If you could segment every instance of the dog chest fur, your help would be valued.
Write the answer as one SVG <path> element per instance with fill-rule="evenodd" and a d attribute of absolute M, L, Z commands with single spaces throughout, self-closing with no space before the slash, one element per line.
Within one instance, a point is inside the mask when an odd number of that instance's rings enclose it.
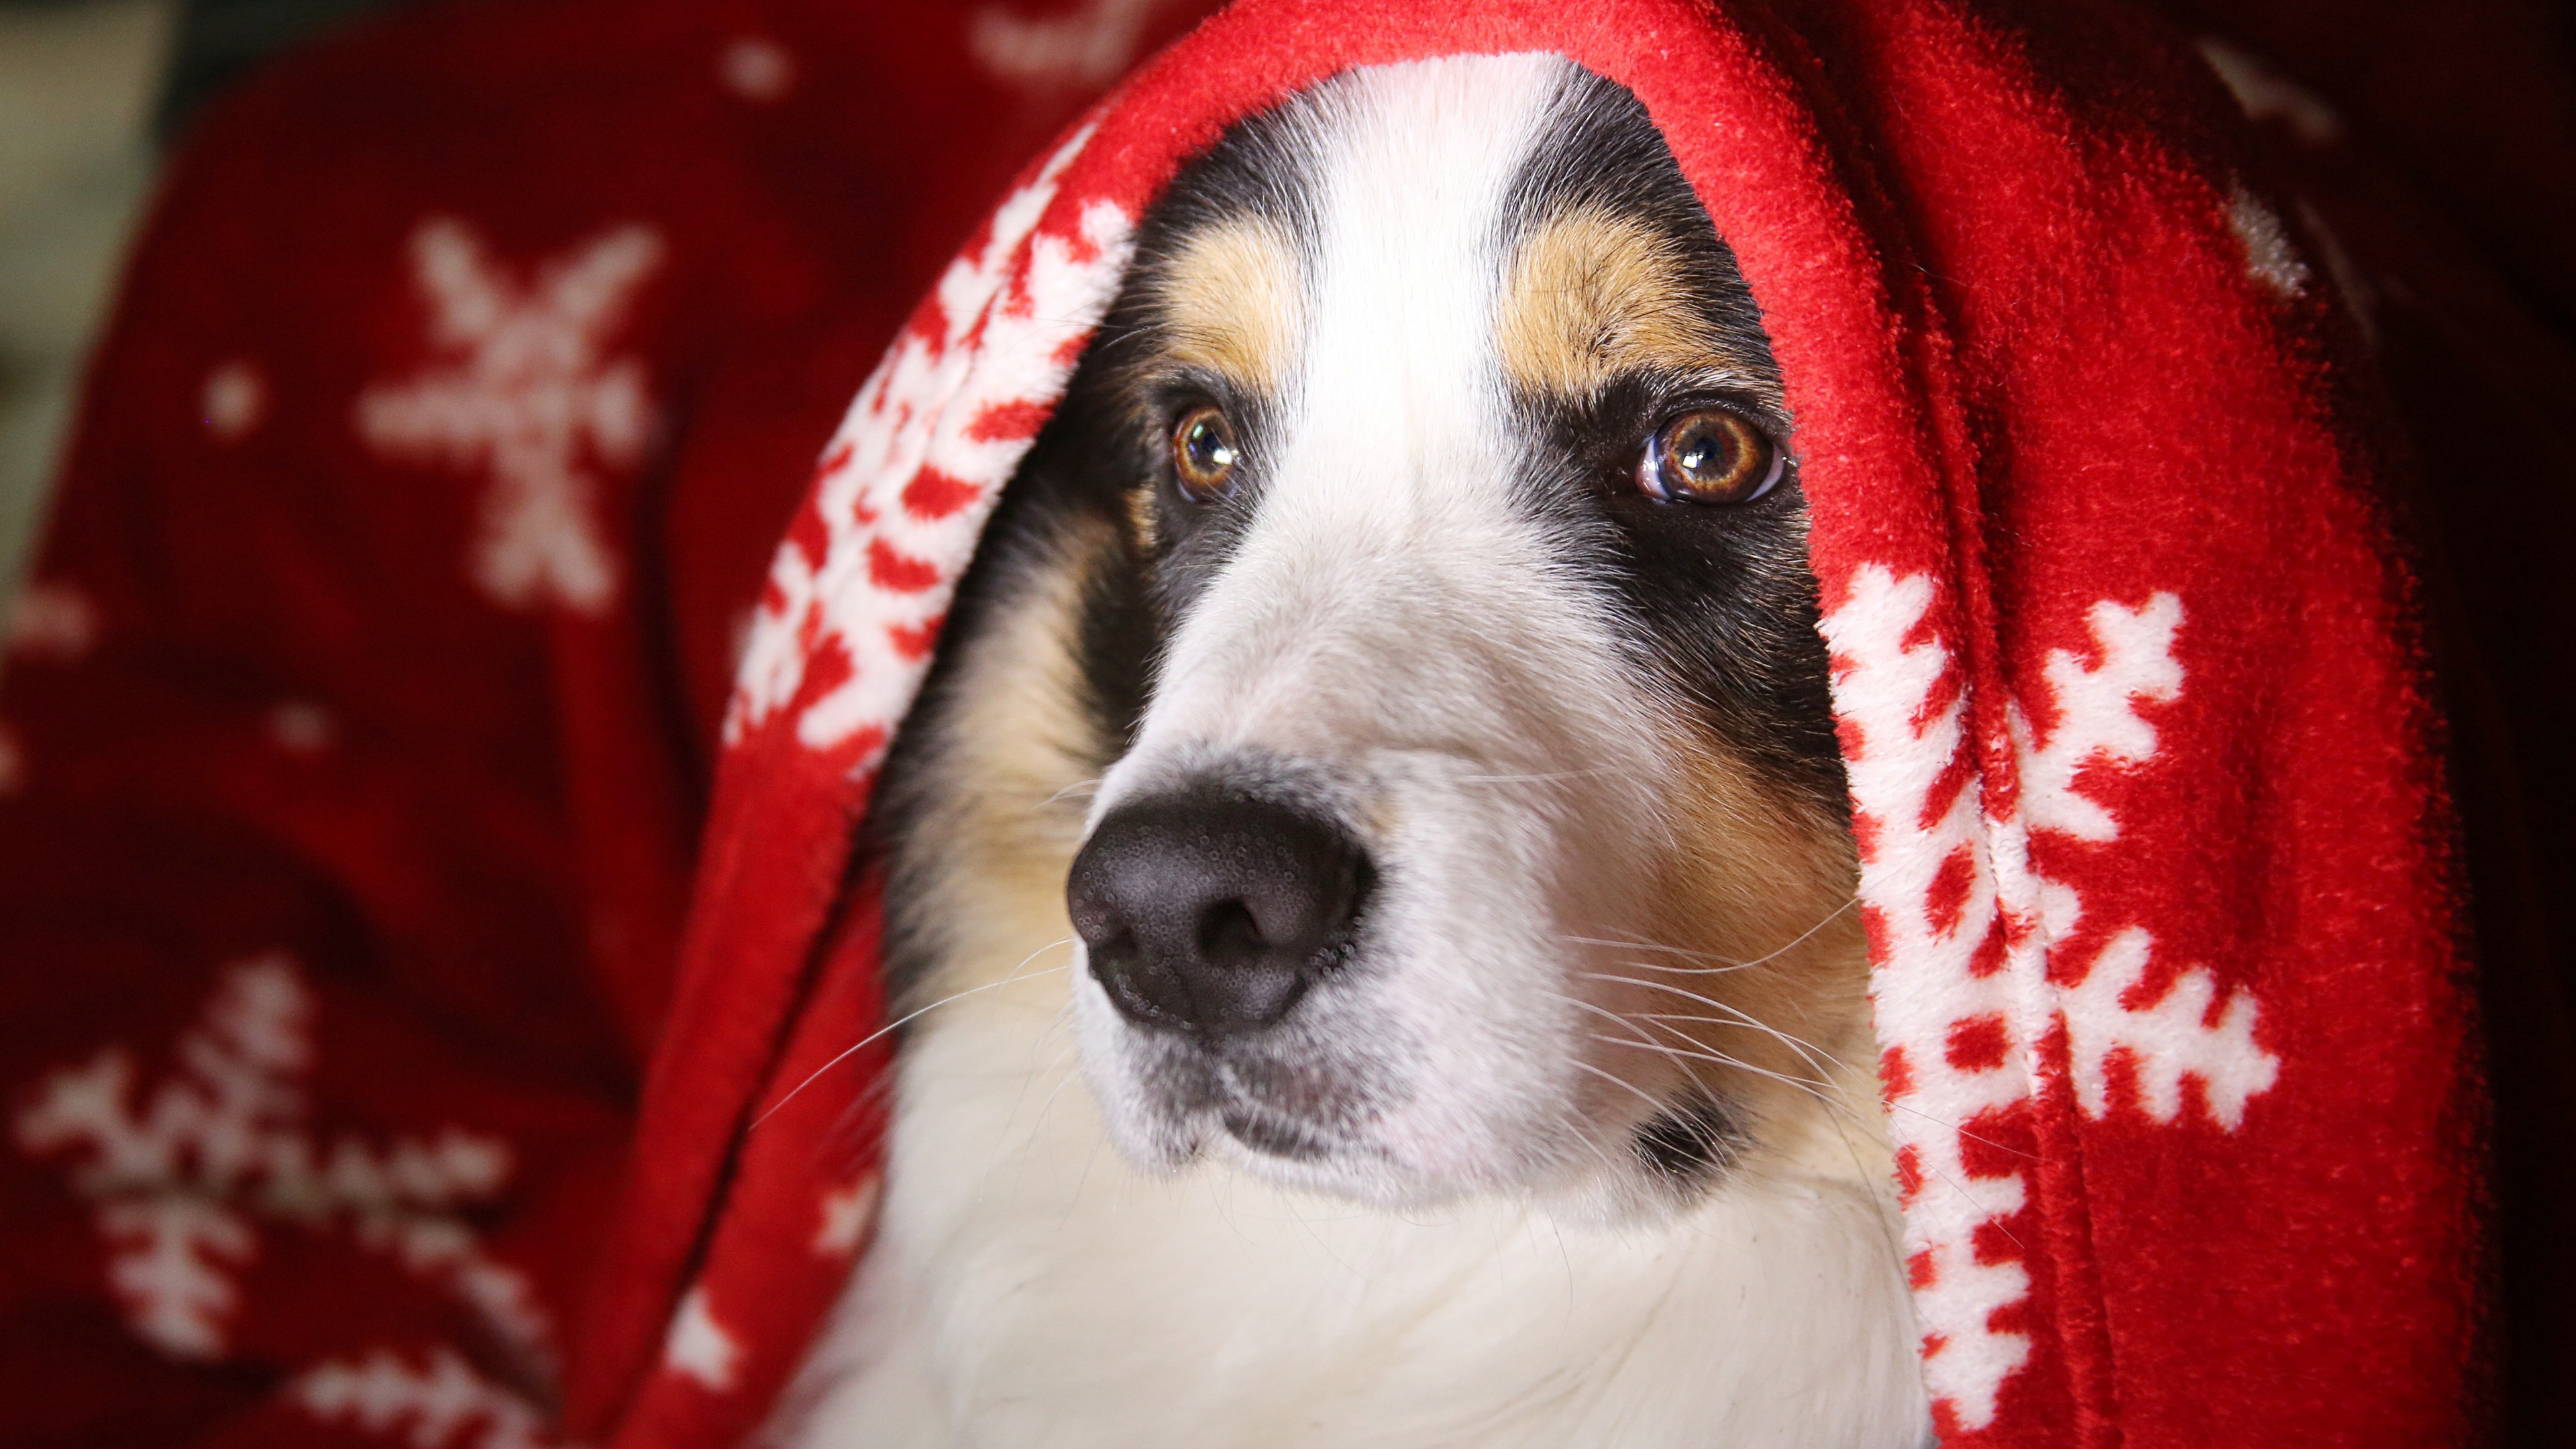
<path fill-rule="evenodd" d="M 1563 1223 L 1536 1209 L 1494 1204 L 1400 1216 L 1279 1190 L 1238 1175 L 1141 1176 L 1105 1147 L 1097 1112 L 1070 1067 L 1061 972 L 960 1002 L 906 1049 L 880 1234 L 807 1379 L 792 1443 L 804 1449 L 955 1446 L 1031 1449 L 1364 1449 L 1912 1445 L 1922 1433 L 1910 1306 L 1888 1267 L 1894 1229 L 1868 1179 L 1885 1169 L 1825 1124 L 1679 1218 L 1658 1224 Z"/>

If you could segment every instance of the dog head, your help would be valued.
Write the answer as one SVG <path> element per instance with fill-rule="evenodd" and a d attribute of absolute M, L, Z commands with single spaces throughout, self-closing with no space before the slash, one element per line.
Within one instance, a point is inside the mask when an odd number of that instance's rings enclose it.
<path fill-rule="evenodd" d="M 1647 114 L 1628 93 L 1551 56 L 1426 61 L 1348 72 L 1239 124 L 1182 172 L 1143 223 L 1130 276 L 1030 466 L 1063 474 L 1095 510 L 1078 597 L 1078 656 L 1107 761 L 1065 895 L 1080 943 L 1073 1010 L 1084 1072 L 1125 1155 L 1165 1171 L 1211 1154 L 1286 1184 L 1402 1206 L 1497 1190 L 1662 1200 L 1711 1180 L 1816 1091 L 1860 1010 L 1851 849 L 1788 417 L 1754 300 Z"/>

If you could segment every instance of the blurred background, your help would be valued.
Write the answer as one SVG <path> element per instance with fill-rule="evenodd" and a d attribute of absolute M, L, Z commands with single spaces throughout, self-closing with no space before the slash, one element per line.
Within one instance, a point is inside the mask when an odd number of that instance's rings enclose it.
<path fill-rule="evenodd" d="M 155 149 L 150 133 L 182 6 L 175 0 L 8 0 L 0 6 L 0 592 L 13 592 L 28 540 L 36 525 L 60 433 L 67 423 L 79 363 L 111 287 L 126 236 L 148 185 Z"/>
<path fill-rule="evenodd" d="M 389 0 L 0 0 L 0 598 L 12 594 L 40 520 L 50 475 L 69 421 L 82 359 L 111 298 L 127 239 L 145 202 L 162 145 L 206 97 L 266 55 Z"/>
<path fill-rule="evenodd" d="M 127 241 L 142 215 L 158 160 L 205 101 L 263 60 L 365 15 L 414 0 L 0 0 L 0 599 L 12 594 L 40 526 L 49 484 L 72 415 L 80 364 L 109 307 Z M 2508 255 L 2548 244 L 2556 228 L 2503 235 L 2475 211 L 2504 211 L 2507 224 L 2542 218 L 2563 222 L 2576 177 L 2542 178 L 2513 162 L 2514 146 L 2488 147 L 2472 138 L 2529 93 L 2527 74 L 2482 100 L 2457 77 L 2436 75 L 2418 105 L 2371 117 L 2379 142 L 2413 161 L 2416 181 L 2459 183 L 2477 209 L 2459 218 L 2493 250 Z M 2250 7 L 2175 0 L 2161 7 L 2185 25 L 2312 44 L 2332 26 L 2334 4 L 2275 3 Z M 2477 25 L 2494 30 L 2496 12 L 2508 13 L 2519 39 L 2547 41 L 2523 62 L 2563 80 L 2576 38 L 2576 6 L 2558 0 L 2483 7 Z M 2315 54 L 2329 82 L 2369 86 L 2413 48 L 2400 28 L 2384 43 Z M 2523 298 L 2563 339 L 2575 321 L 2546 263 L 2521 275 Z M 2374 5 L 2354 28 L 2384 30 L 2391 10 L 2438 17 L 2443 5 Z M 1114 1 L 1103 10 L 1147 12 L 1154 0 Z M 2560 117 L 2528 116 L 2544 132 Z"/>

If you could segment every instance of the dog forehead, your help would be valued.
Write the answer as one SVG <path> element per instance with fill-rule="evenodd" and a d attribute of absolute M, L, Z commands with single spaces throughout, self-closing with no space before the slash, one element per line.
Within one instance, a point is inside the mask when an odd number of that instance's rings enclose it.
<path fill-rule="evenodd" d="M 1296 266 L 1294 316 L 1262 334 L 1283 340 L 1288 356 L 1274 368 L 1273 497 L 1364 493 L 1372 503 L 1482 492 L 1506 485 L 1513 442 L 1497 310 L 1514 238 L 1517 190 L 1573 67 L 1556 56 L 1449 57 L 1351 72 L 1313 93 L 1303 122 L 1305 202 L 1273 258 Z M 1226 297 L 1238 313 L 1266 305 L 1256 288 L 1232 287 Z"/>
<path fill-rule="evenodd" d="M 1271 420 L 1273 463 L 1292 450 L 1341 474 L 1359 467 L 1385 486 L 1387 465 L 1445 457 L 1482 466 L 1509 431 L 1513 403 L 1582 407 L 1626 377 L 1682 378 L 1776 403 L 1767 352 L 1730 260 L 1634 98 L 1554 55 L 1442 58 L 1348 71 L 1249 121 L 1179 187 L 1173 225 L 1147 274 L 1165 361 L 1259 402 Z"/>
<path fill-rule="evenodd" d="M 1256 216 L 1237 216 L 1214 221 L 1184 236 L 1153 282 L 1167 359 L 1181 367 L 1217 377 L 1239 392 L 1275 398 L 1289 382 L 1305 314 L 1304 287 L 1291 241 L 1277 226 Z"/>

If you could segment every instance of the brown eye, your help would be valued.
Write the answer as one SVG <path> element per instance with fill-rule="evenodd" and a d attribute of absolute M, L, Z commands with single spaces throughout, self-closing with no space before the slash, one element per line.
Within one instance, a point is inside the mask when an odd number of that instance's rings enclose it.
<path fill-rule="evenodd" d="M 1704 408 L 1678 416 L 1653 435 L 1639 463 L 1638 484 L 1647 495 L 1661 500 L 1725 504 L 1750 502 L 1772 490 L 1784 472 L 1785 459 L 1772 439 L 1753 423 L 1731 412 Z"/>
<path fill-rule="evenodd" d="M 1174 467 L 1181 494 L 1192 502 L 1209 502 L 1229 492 L 1240 455 L 1232 425 L 1220 408 L 1202 406 L 1184 415 L 1173 429 L 1172 448 Z"/>

